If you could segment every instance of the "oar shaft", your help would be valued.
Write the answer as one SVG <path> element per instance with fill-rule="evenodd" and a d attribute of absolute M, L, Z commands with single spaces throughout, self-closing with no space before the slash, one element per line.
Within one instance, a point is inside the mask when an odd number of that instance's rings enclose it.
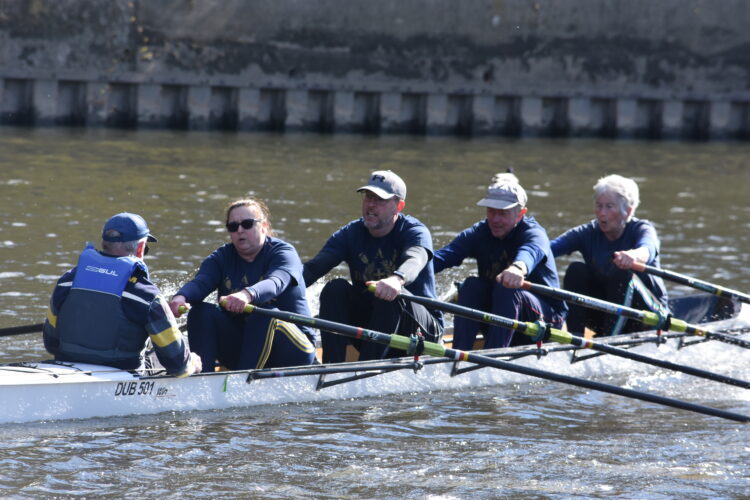
<path fill-rule="evenodd" d="M 663 325 L 664 319 L 654 312 L 646 311 L 639 311 L 629 307 L 620 305 L 568 291 L 525 281 L 523 288 L 533 292 L 558 298 L 565 301 L 616 315 L 620 315 L 637 320 L 646 325 L 678 332 L 683 332 L 712 339 L 750 349 L 750 342 L 734 336 L 707 330 L 674 317 L 670 317 L 668 323 Z"/>
<path fill-rule="evenodd" d="M 526 375 L 608 393 L 614 394 L 708 415 L 740 422 L 750 422 L 750 417 L 743 415 L 674 399 L 578 378 L 554 373 L 504 361 L 482 355 L 446 348 L 442 345 L 424 341 L 424 353 L 456 360 L 465 361 Z M 250 313 L 255 312 L 286 321 L 323 329 L 349 337 L 376 342 L 396 349 L 407 350 L 411 339 L 398 335 L 392 335 L 362 328 L 354 327 L 326 320 L 318 319 L 278 310 L 270 310 L 247 304 L 244 311 Z"/>
<path fill-rule="evenodd" d="M 698 377 L 744 388 L 750 389 L 750 382 L 697 368 L 643 355 L 613 346 L 601 343 L 590 341 L 591 344 L 588 348 L 620 357 L 687 374 Z"/>
<path fill-rule="evenodd" d="M 468 361 L 474 363 L 497 367 L 505 370 L 585 388 L 613 394 L 695 412 L 741 422 L 750 422 L 750 417 L 743 415 L 718 409 L 635 390 L 623 388 L 612 385 L 536 369 L 468 352 Z M 446 349 L 446 356 L 451 357 L 450 349 Z"/>
<path fill-rule="evenodd" d="M 40 322 L 39 324 L 27 325 L 0 329 L 0 337 L 18 335 L 38 332 L 42 331 L 44 324 Z"/>
<path fill-rule="evenodd" d="M 641 322 L 650 326 L 656 327 L 662 320 L 657 314 L 646 311 L 641 311 L 625 306 L 612 303 L 591 297 L 579 294 L 562 289 L 558 289 L 535 283 L 524 281 L 523 288 L 532 292 L 538 293 L 558 298 L 567 302 L 619 316 L 624 316 Z"/>
<path fill-rule="evenodd" d="M 386 345 L 393 348 L 406 351 L 410 346 L 410 338 L 399 335 L 392 335 L 363 328 L 351 326 L 327 320 L 297 314 L 284 311 L 267 309 L 248 304 L 245 308 L 245 313 L 254 313 L 254 312 L 297 324 L 307 325 L 314 328 L 331 331 L 355 339 L 361 339 Z M 424 354 L 440 357 L 446 357 L 446 348 L 440 344 L 424 341 Z M 457 357 L 453 359 L 464 361 L 468 358 Z"/>
<path fill-rule="evenodd" d="M 438 309 L 475 320 L 514 330 L 530 336 L 534 336 L 538 334 L 540 329 L 539 325 L 532 323 L 521 322 L 475 309 L 472 309 L 449 302 L 445 302 L 427 297 L 401 293 L 399 297 L 425 306 L 429 308 Z"/>
<path fill-rule="evenodd" d="M 689 286 L 696 289 L 719 296 L 734 298 L 742 302 L 750 304 L 750 295 L 719 285 L 714 284 L 671 271 L 636 262 L 630 268 L 637 272 L 643 272 L 664 278 L 677 283 Z"/>
<path fill-rule="evenodd" d="M 620 357 L 703 378 L 744 388 L 750 388 L 750 382 L 695 368 L 639 354 L 623 349 L 573 335 L 568 332 L 550 327 L 550 340 L 564 344 L 569 344 L 584 348 L 588 348 Z M 537 335 L 538 324 L 520 323 L 503 317 L 462 306 L 424 297 L 405 294 L 401 294 L 401 298 L 416 302 L 431 308 L 440 309 L 464 317 L 489 324 L 515 329 L 521 333 L 531 336 Z"/>
<path fill-rule="evenodd" d="M 734 336 L 720 333 L 709 330 L 703 329 L 698 326 L 693 325 L 676 318 L 671 318 L 669 328 L 669 330 L 677 332 L 682 332 L 717 340 L 726 343 L 749 349 L 750 349 L 750 342 Z"/>

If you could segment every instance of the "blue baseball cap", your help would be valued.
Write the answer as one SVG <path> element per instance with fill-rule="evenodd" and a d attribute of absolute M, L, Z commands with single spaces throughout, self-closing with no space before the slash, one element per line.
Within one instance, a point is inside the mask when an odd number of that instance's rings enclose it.
<path fill-rule="evenodd" d="M 124 212 L 113 216 L 105 224 L 102 231 L 102 239 L 106 241 L 115 242 L 122 242 L 137 241 L 147 236 L 148 242 L 157 242 L 156 238 L 150 234 L 146 222 L 140 215 Z M 109 237 L 105 235 L 110 230 L 117 230 L 121 235 L 114 237 Z"/>

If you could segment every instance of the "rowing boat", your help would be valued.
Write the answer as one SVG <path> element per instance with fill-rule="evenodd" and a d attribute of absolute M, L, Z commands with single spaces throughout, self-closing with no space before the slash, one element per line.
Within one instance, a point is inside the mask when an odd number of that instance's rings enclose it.
<path fill-rule="evenodd" d="M 324 401 L 438 390 L 457 390 L 475 387 L 523 382 L 529 378 L 521 374 L 440 358 L 425 356 L 418 360 L 411 357 L 384 360 L 274 369 L 231 371 L 197 374 L 183 379 L 159 374 L 145 375 L 90 364 L 47 362 L 20 363 L 0 365 L 0 396 L 3 402 L 0 423 L 24 422 L 224 409 L 249 406 Z M 483 355 L 573 376 L 593 377 L 604 375 L 654 371 L 649 366 L 577 348 L 571 345 L 547 344 L 543 346 L 523 346 L 482 351 Z M 735 347 L 682 333 L 646 331 L 640 333 L 606 338 L 599 341 L 665 359 L 685 359 L 684 352 L 695 363 L 712 358 L 719 367 L 720 360 L 734 355 Z M 691 296 L 672 301 L 674 315 L 724 331 L 735 330 L 741 336 L 750 324 L 750 305 L 709 296 Z"/>

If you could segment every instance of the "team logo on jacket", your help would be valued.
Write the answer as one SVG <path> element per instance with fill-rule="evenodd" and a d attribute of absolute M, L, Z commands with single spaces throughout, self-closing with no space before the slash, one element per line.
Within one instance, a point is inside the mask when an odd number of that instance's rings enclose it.
<path fill-rule="evenodd" d="M 117 277 L 118 276 L 117 272 L 113 269 L 109 269 L 95 266 L 88 265 L 85 267 L 85 271 L 93 272 L 101 274 L 104 274 Z"/>

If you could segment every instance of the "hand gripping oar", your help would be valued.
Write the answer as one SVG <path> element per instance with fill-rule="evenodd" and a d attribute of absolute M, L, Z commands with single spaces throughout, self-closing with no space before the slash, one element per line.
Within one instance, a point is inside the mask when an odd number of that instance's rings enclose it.
<path fill-rule="evenodd" d="M 438 357 L 444 357 L 458 361 L 464 361 L 544 379 L 636 399 L 740 422 L 750 422 L 750 417 L 735 413 L 648 393 L 588 380 L 523 366 L 470 352 L 451 349 L 439 344 L 427 341 L 416 343 L 424 346 L 422 353 Z M 408 351 L 414 341 L 409 337 L 388 334 L 366 329 L 278 310 L 265 309 L 249 304 L 245 307 L 244 312 L 261 314 L 286 321 L 326 330 L 355 339 L 361 339 L 386 345 L 390 348 Z"/>
<path fill-rule="evenodd" d="M 489 313 L 450 303 L 446 303 L 429 298 L 405 294 L 400 294 L 401 298 L 419 303 L 428 307 L 439 309 L 474 320 L 515 330 L 538 340 L 551 340 L 556 342 L 594 350 L 671 370 L 680 372 L 699 377 L 748 389 L 750 389 L 750 382 L 692 367 L 636 353 L 620 348 L 573 335 L 568 332 L 557 329 L 544 324 L 532 323 L 523 323 Z"/>
<path fill-rule="evenodd" d="M 674 272 L 636 262 L 631 265 L 631 270 L 638 272 L 644 272 L 664 278 L 680 284 L 686 285 L 705 292 L 719 296 L 733 298 L 745 303 L 750 304 L 750 295 L 718 285 L 713 284 Z"/>
<path fill-rule="evenodd" d="M 20 326 L 0 329 L 0 337 L 18 335 L 38 332 L 42 331 L 44 324 L 40 323 L 38 324 Z"/>
<path fill-rule="evenodd" d="M 553 297 L 578 305 L 601 311 L 615 315 L 619 315 L 639 321 L 644 324 L 659 329 L 687 333 L 712 339 L 750 349 L 750 342 L 734 336 L 711 331 L 670 316 L 665 318 L 654 312 L 648 311 L 641 311 L 622 305 L 612 303 L 565 290 L 559 289 L 524 281 L 523 288 L 530 291 Z"/>

